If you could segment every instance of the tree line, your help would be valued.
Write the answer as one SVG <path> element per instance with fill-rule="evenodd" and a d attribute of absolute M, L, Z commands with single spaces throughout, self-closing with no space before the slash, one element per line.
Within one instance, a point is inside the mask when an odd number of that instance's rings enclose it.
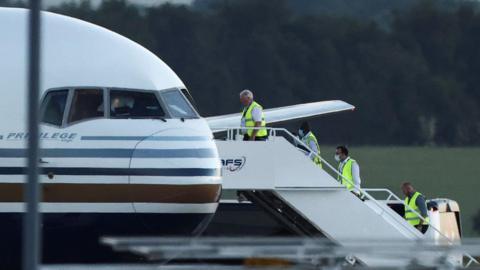
<path fill-rule="evenodd" d="M 364 0 L 373 7 L 380 6 L 377 13 L 364 15 L 361 11 L 372 10 L 364 8 L 357 12 L 351 0 L 334 1 L 250 0 L 200 0 L 189 6 L 167 4 L 151 7 L 137 6 L 123 0 L 108 0 L 95 7 L 89 2 L 69 3 L 52 8 L 53 12 L 65 14 L 98 24 L 126 36 L 148 48 L 172 67 L 185 83 L 196 100 L 202 116 L 239 112 L 238 92 L 246 88 L 253 90 L 257 100 L 266 108 L 320 100 L 341 99 L 356 106 L 357 110 L 312 120 L 312 125 L 322 143 L 410 145 L 480 145 L 480 77 L 478 73 L 480 66 L 480 14 L 475 3 L 462 1 L 446 1 Z M 352 6 L 348 12 L 338 12 L 342 6 Z M 0 4 L 7 5 L 7 0 L 0 0 Z"/>

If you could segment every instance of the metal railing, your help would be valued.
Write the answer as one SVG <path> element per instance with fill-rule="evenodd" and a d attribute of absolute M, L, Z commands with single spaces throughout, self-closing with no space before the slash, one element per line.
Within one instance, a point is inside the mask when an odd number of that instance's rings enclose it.
<path fill-rule="evenodd" d="M 430 267 L 437 269 L 451 269 L 448 259 L 449 256 L 469 251 L 480 255 L 479 243 L 476 239 L 463 246 L 441 246 L 423 242 L 413 245 L 404 241 L 386 241 L 382 240 L 364 241 L 348 241 L 343 245 L 339 245 L 325 238 L 297 237 L 203 237 L 199 238 L 183 237 L 178 238 L 150 237 L 102 237 L 101 242 L 119 252 L 127 251 L 135 254 L 139 254 L 151 261 L 162 262 L 169 261 L 173 258 L 195 262 L 197 259 L 206 264 L 210 260 L 240 260 L 256 258 L 267 259 L 279 259 L 293 263 L 286 268 L 291 269 L 289 266 L 302 265 L 307 269 L 332 268 L 336 266 L 343 269 L 345 258 L 355 254 L 382 256 L 403 260 L 408 266 L 401 266 L 396 262 L 385 269 L 416 269 L 411 265 L 416 265 L 420 268 Z M 425 252 L 436 252 L 440 259 L 432 261 L 426 261 L 419 265 L 418 254 Z M 280 265 L 278 269 L 285 269 L 285 265 Z M 380 268 L 379 266 L 371 265 L 375 268 Z"/>
<path fill-rule="evenodd" d="M 404 201 L 400 199 L 397 195 L 388 189 L 382 188 L 369 188 L 365 189 L 362 189 L 369 192 L 382 192 L 387 193 L 388 197 L 386 198 L 385 203 L 392 202 L 401 202 L 409 210 L 416 214 L 421 220 L 428 224 L 427 220 L 417 212 L 408 205 L 404 203 Z M 447 241 L 447 243 L 451 245 L 458 244 L 443 233 L 437 228 L 429 223 L 429 227 L 431 228 Z M 468 267 L 474 263 L 476 264 L 480 264 L 480 262 L 474 258 L 474 257 L 467 253 L 463 255 L 469 259 L 469 260 L 465 265 L 465 267 Z M 395 200 L 390 200 L 393 198 Z"/>
<path fill-rule="evenodd" d="M 320 159 L 320 161 L 330 169 L 338 177 L 335 179 L 343 185 L 341 179 L 352 185 L 356 194 L 359 194 L 363 197 L 371 201 L 381 209 L 379 214 L 381 217 L 384 213 L 390 216 L 393 220 L 397 220 L 398 213 L 393 213 L 384 209 L 384 205 L 372 196 L 369 192 L 386 192 L 388 195 L 386 201 L 392 201 L 389 199 L 394 198 L 396 202 L 402 203 L 406 208 L 412 212 L 425 223 L 428 224 L 427 220 L 422 215 L 406 204 L 394 193 L 388 189 L 363 189 L 357 186 L 351 181 L 343 176 L 339 171 L 317 153 L 316 153 L 301 140 L 285 128 L 259 127 L 250 127 L 247 129 L 267 129 L 269 136 L 269 140 L 274 140 L 278 133 L 284 133 L 291 139 L 292 139 L 296 146 L 300 145 L 312 154 Z M 236 140 L 236 136 L 239 135 L 244 134 L 245 128 L 242 127 L 218 128 L 222 130 L 226 130 L 227 134 L 226 140 Z M 453 245 L 458 244 L 440 231 L 440 230 L 429 223 L 429 227 L 436 231 L 449 245 Z M 479 261 L 469 254 L 463 254 L 470 260 L 463 266 L 468 267 L 474 263 L 480 265 Z M 406 222 L 397 223 L 410 231 L 411 225 Z"/>

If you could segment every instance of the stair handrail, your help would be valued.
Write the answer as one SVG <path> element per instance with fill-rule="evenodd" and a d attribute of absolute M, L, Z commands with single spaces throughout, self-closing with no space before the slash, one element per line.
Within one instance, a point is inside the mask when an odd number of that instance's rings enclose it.
<path fill-rule="evenodd" d="M 385 188 L 378 188 L 372 189 L 366 188 L 368 189 L 364 189 L 364 190 L 372 192 L 385 192 L 389 195 L 386 200 L 389 201 L 392 196 L 396 201 L 402 202 L 403 206 L 407 206 L 407 209 L 415 213 L 419 218 L 425 222 L 427 222 L 427 220 L 407 204 L 394 193 L 390 190 Z M 432 225 L 428 225 L 436 231 L 439 235 L 447 240 L 448 244 L 454 245 L 456 243 L 440 231 L 439 229 Z M 465 267 L 469 267 L 472 263 L 479 264 L 480 264 L 480 262 L 474 258 L 474 257 L 467 253 L 462 254 L 467 257 L 469 260 Z"/>
<path fill-rule="evenodd" d="M 383 206 L 381 203 L 365 190 L 357 186 L 350 180 L 346 178 L 334 167 L 330 163 L 324 159 L 317 153 L 313 152 L 307 145 L 296 136 L 291 133 L 291 132 L 287 130 L 282 128 L 282 131 L 287 133 L 291 138 L 304 147 L 311 153 L 312 153 L 321 160 L 321 162 L 331 169 L 338 176 L 336 181 L 342 183 L 338 178 L 339 177 L 353 186 L 353 188 L 358 194 L 362 194 L 359 196 L 364 196 L 369 200 L 373 202 L 382 209 L 382 213 L 386 213 L 391 216 L 393 215 L 383 210 Z M 405 223 L 401 223 L 401 225 L 410 229 L 410 225 Z M 419 213 L 411 209 L 418 216 L 423 219 Z"/>
<path fill-rule="evenodd" d="M 270 137 L 276 137 L 278 131 L 285 133 L 299 145 L 303 147 L 312 154 L 319 158 L 321 162 L 334 172 L 338 176 L 352 185 L 354 190 L 368 199 L 378 206 L 382 210 L 380 214 L 386 213 L 392 217 L 392 214 L 384 210 L 383 206 L 380 202 L 367 192 L 369 189 L 363 189 L 356 186 L 353 182 L 346 178 L 334 167 L 330 163 L 324 159 L 317 153 L 315 152 L 308 146 L 299 138 L 293 134 L 288 130 L 284 128 L 262 127 L 248 127 L 248 129 L 260 130 L 261 129 L 267 129 Z M 394 193 L 388 189 L 371 189 L 369 190 L 374 191 L 381 190 L 389 193 L 389 198 L 392 197 L 396 198 L 398 200 L 424 222 L 428 223 L 424 217 L 408 205 L 402 200 Z M 235 140 L 235 130 L 239 134 L 241 134 L 241 131 L 247 129 L 244 127 L 230 127 L 226 128 L 218 128 L 221 130 L 227 130 L 227 140 Z M 433 228 L 438 234 L 446 240 L 448 244 L 455 245 L 455 242 L 445 235 L 437 228 L 429 223 L 429 227 Z M 469 267 L 473 263 L 480 265 L 480 262 L 468 253 L 462 254 L 467 257 L 469 260 L 465 267 Z M 408 223 L 400 223 L 400 225 L 406 227 L 410 228 Z M 337 182 L 341 182 L 340 181 L 337 176 Z M 393 220 L 397 220 L 394 216 Z"/>
<path fill-rule="evenodd" d="M 303 147 L 320 159 L 322 163 L 323 163 L 328 167 L 336 174 L 344 180 L 350 183 L 358 194 L 363 194 L 365 197 L 373 202 L 382 210 L 379 215 L 386 213 L 391 216 L 393 216 L 391 213 L 384 210 L 383 205 L 367 192 L 365 192 L 360 188 L 356 186 L 348 179 L 347 179 L 335 168 L 318 154 L 314 152 L 302 141 L 296 136 L 291 133 L 291 132 L 284 128 L 262 127 L 251 127 L 253 128 L 248 127 L 248 129 L 268 129 L 270 137 L 275 137 L 278 130 L 279 131 L 284 132 L 299 145 Z M 235 131 L 240 132 L 240 131 L 246 129 L 242 127 L 239 128 L 237 127 L 231 127 L 227 129 L 227 140 L 235 140 Z M 405 223 L 400 223 L 400 225 L 410 230 L 410 225 Z M 335 181 L 339 181 L 338 177 Z M 226 129 L 220 128 L 222 130 Z M 414 212 L 418 215 L 418 213 Z"/>
<path fill-rule="evenodd" d="M 312 153 L 321 160 L 321 162 L 325 164 L 339 176 L 353 186 L 356 191 L 363 195 L 370 200 L 374 202 L 378 206 L 383 206 L 376 199 L 367 192 L 368 189 L 363 189 L 355 186 L 353 182 L 346 178 L 336 169 L 329 163 L 324 159 L 317 153 L 315 152 L 296 136 L 289 131 L 283 128 L 274 128 L 278 130 L 281 130 L 287 134 L 298 143 L 304 147 L 311 153 Z M 428 224 L 427 220 L 419 213 L 412 208 L 402 200 L 394 193 L 388 189 L 382 189 L 388 192 L 389 196 L 393 197 L 401 202 L 409 210 L 413 212 L 418 217 L 427 224 Z M 433 228 L 438 234 L 446 240 L 449 245 L 455 245 L 455 242 L 453 241 L 439 230 L 439 229 L 429 223 L 429 227 Z M 462 254 L 467 257 L 469 260 L 465 267 L 469 267 L 473 263 L 480 264 L 480 262 L 468 253 Z M 383 214 L 386 211 L 382 211 Z"/>

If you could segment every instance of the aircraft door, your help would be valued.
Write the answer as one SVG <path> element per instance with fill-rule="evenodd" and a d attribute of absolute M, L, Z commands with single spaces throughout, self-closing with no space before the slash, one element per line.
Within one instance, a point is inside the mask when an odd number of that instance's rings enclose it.
<path fill-rule="evenodd" d="M 210 171 L 210 167 L 215 168 L 219 166 L 218 154 L 213 150 L 214 145 L 208 136 L 203 137 L 193 130 L 177 128 L 167 128 L 145 138 L 137 144 L 133 153 L 130 166 L 132 173 L 130 177 L 130 188 L 134 203 L 134 208 L 137 214 L 141 219 L 148 233 L 158 235 L 177 235 L 190 236 L 196 233 L 208 219 L 214 211 L 209 208 L 213 206 L 219 192 L 219 185 L 212 185 L 211 181 L 217 181 L 205 173 Z M 169 120 L 170 127 L 182 125 L 182 120 Z"/>
<path fill-rule="evenodd" d="M 169 168 L 175 167 L 173 163 L 166 157 L 171 147 L 171 142 L 166 140 L 165 132 L 160 131 L 145 137 L 138 141 L 134 148 L 131 159 L 129 164 L 131 173 L 129 177 L 130 193 L 133 203 L 133 207 L 136 214 L 142 225 L 145 234 L 150 234 L 160 232 L 168 234 L 173 230 L 170 223 L 165 221 L 169 219 L 167 214 L 175 212 L 174 199 L 176 191 L 171 184 L 172 179 L 165 175 Z"/>

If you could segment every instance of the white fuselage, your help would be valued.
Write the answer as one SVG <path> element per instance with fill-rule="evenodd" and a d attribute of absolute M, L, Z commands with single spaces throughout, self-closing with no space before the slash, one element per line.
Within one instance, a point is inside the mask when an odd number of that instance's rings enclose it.
<path fill-rule="evenodd" d="M 49 245 L 55 248 L 55 253 L 44 252 L 48 262 L 77 253 L 69 244 L 73 241 L 67 237 L 77 237 L 81 250 L 90 249 L 95 256 L 99 255 L 98 237 L 106 234 L 131 235 L 198 234 L 216 210 L 221 190 L 220 162 L 211 131 L 205 119 L 200 117 L 188 100 L 189 95 L 182 81 L 164 62 L 143 47 L 128 39 L 101 27 L 69 17 L 43 12 L 41 37 L 40 102 L 42 107 L 40 140 L 41 156 L 40 160 L 43 201 L 40 208 L 44 215 L 43 232 Z M 24 211 L 22 186 L 25 180 L 28 135 L 26 126 L 27 78 L 28 11 L 23 9 L 0 8 L 0 33 L 2 40 L 0 47 L 0 120 L 0 219 L 9 237 L 19 237 L 21 225 L 18 215 Z M 12 243 L 21 243 L 18 238 L 4 241 L 10 250 L 15 250 Z M 68 250 L 69 254 L 56 253 Z"/>

